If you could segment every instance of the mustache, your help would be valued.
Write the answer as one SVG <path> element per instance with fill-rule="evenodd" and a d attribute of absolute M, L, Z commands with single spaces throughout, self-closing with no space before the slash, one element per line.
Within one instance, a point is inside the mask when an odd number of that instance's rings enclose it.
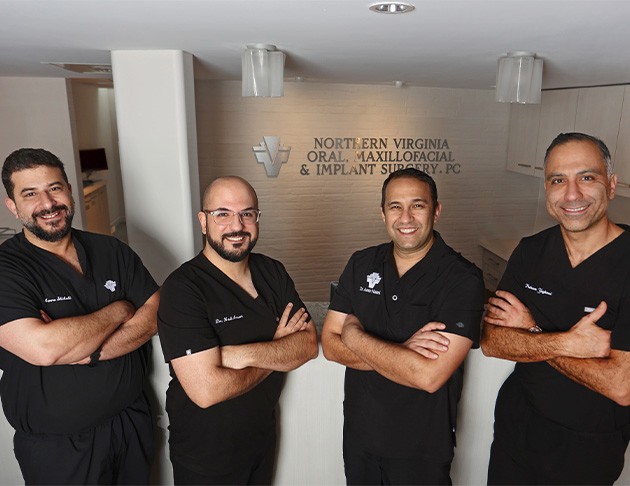
<path fill-rule="evenodd" d="M 238 231 L 234 232 L 228 233 L 222 235 L 222 239 L 225 239 L 231 237 L 250 237 L 251 239 L 251 233 L 244 231 Z"/>
<path fill-rule="evenodd" d="M 43 210 L 36 213 L 33 215 L 36 217 L 42 216 L 54 213 L 54 212 L 61 211 L 65 210 L 65 211 L 69 212 L 69 208 L 65 205 L 57 205 L 47 209 Z"/>

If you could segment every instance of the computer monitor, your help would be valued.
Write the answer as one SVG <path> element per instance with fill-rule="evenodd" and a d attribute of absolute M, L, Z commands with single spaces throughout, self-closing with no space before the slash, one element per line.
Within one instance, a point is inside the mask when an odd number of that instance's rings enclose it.
<path fill-rule="evenodd" d="M 94 181 L 89 180 L 92 172 L 102 170 L 107 170 L 108 168 L 105 150 L 104 148 L 98 148 L 94 149 L 79 150 L 81 170 L 86 173 L 86 181 L 83 183 L 88 185 Z"/>

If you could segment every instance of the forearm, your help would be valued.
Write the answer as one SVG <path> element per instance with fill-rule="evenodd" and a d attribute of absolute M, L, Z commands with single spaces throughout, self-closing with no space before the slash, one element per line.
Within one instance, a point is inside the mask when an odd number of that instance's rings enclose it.
<path fill-rule="evenodd" d="M 424 390 L 432 393 L 441 387 L 445 381 L 437 371 L 439 368 L 436 360 L 430 360 L 407 348 L 402 345 L 382 340 L 369 334 L 360 328 L 353 326 L 345 326 L 341 337 L 343 343 L 362 360 L 375 371 L 392 381 L 401 385 Z"/>
<path fill-rule="evenodd" d="M 159 303 L 159 291 L 157 291 L 139 308 L 131 319 L 125 322 L 112 333 L 102 344 L 100 358 L 101 361 L 117 358 L 133 351 L 137 349 L 151 339 L 157 332 L 157 310 Z"/>
<path fill-rule="evenodd" d="M 628 369 L 621 364 L 620 351 L 611 351 L 611 358 L 592 358 L 586 359 L 563 357 L 557 358 L 547 361 L 552 367 L 572 380 L 596 392 L 601 394 L 623 406 L 630 406 L 630 387 L 628 383 Z"/>
<path fill-rule="evenodd" d="M 271 341 L 221 347 L 222 363 L 225 368 L 240 369 L 252 367 L 275 371 L 290 371 L 302 365 L 307 361 L 316 357 L 318 353 L 317 336 L 314 326 L 311 322 L 306 329 Z"/>
<path fill-rule="evenodd" d="M 237 370 L 224 367 L 219 367 L 212 372 L 204 381 L 191 383 L 189 386 L 184 386 L 186 392 L 193 402 L 202 408 L 206 408 L 221 402 L 237 397 L 246 393 L 259 384 L 270 375 L 272 371 L 259 368 L 248 368 Z"/>
<path fill-rule="evenodd" d="M 327 359 L 339 363 L 347 367 L 362 371 L 372 371 L 373 368 L 345 345 L 341 339 L 341 335 L 336 333 L 323 331 L 322 336 L 322 346 L 325 358 Z"/>
<path fill-rule="evenodd" d="M 526 330 L 493 325 L 486 322 L 483 326 L 481 345 L 484 355 L 518 362 L 538 362 L 556 358 L 566 354 L 563 344 L 563 338 L 562 333 L 531 333 Z"/>
<path fill-rule="evenodd" d="M 59 365 L 75 363 L 87 357 L 100 347 L 104 340 L 116 330 L 119 326 L 133 315 L 133 307 L 125 301 L 117 301 L 93 313 L 87 315 L 56 319 L 42 326 L 41 331 L 40 349 L 45 350 L 45 354 L 48 361 L 45 365 Z"/>

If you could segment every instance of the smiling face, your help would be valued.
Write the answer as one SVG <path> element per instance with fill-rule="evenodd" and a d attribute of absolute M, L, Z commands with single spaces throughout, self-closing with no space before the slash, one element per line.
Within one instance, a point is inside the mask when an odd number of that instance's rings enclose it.
<path fill-rule="evenodd" d="M 429 250 L 433 242 L 433 226 L 437 222 L 441 209 L 441 205 L 433 206 L 429 184 L 412 177 L 400 177 L 390 181 L 386 189 L 382 215 L 388 233 L 394 244 L 395 254 L 408 256 L 421 257 Z"/>
<path fill-rule="evenodd" d="M 555 147 L 548 156 L 545 168 L 545 184 L 547 209 L 550 215 L 560 223 L 563 232 L 583 232 L 599 225 L 607 224 L 608 220 L 607 215 L 608 201 L 613 198 L 616 185 L 616 176 L 607 177 L 606 166 L 601 154 L 596 145 L 588 141 L 572 141 Z"/>
<path fill-rule="evenodd" d="M 239 262 L 245 260 L 256 244 L 258 237 L 258 223 L 244 224 L 237 213 L 228 225 L 218 225 L 210 214 L 200 211 L 198 216 L 202 231 L 206 238 L 207 245 L 204 251 L 212 262 L 217 258 L 233 262 Z M 240 178 L 227 177 L 215 180 L 205 192 L 203 209 L 210 211 L 223 210 L 238 212 L 250 209 L 258 209 L 257 197 L 252 187 Z"/>
<path fill-rule="evenodd" d="M 25 169 L 14 172 L 11 177 L 14 188 L 13 193 L 13 199 L 7 198 L 5 202 L 8 208 L 22 223 L 27 238 L 32 241 L 58 242 L 65 238 L 70 232 L 74 210 L 74 202 L 72 198 L 70 186 L 64 179 L 60 170 L 56 167 L 38 166 L 33 168 Z"/>

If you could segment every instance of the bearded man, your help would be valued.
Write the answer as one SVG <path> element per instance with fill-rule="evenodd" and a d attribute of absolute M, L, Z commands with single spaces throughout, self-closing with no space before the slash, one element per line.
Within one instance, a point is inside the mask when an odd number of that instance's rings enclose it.
<path fill-rule="evenodd" d="M 138 257 L 128 246 L 111 236 L 89 233 L 72 228 L 74 202 L 63 164 L 55 155 L 43 149 L 23 148 L 9 154 L 2 168 L 2 180 L 7 193 L 6 206 L 22 224 L 23 231 L 0 245 L 0 367 L 3 371 L 0 383 L 0 394 L 6 418 L 15 430 L 14 450 L 26 484 L 148 484 L 153 456 L 153 430 L 148 400 L 143 390 L 150 349 L 147 342 L 157 331 L 158 286 Z"/>
<path fill-rule="evenodd" d="M 283 383 L 283 374 L 298 367 L 318 355 L 316 331 L 290 277 L 280 262 L 252 251 L 258 238 L 259 209 L 257 196 L 251 185 L 241 178 L 231 176 L 217 179 L 206 188 L 203 198 L 203 208 L 198 217 L 206 242 L 202 252 L 172 273 L 164 283 L 158 317 L 158 325 L 165 358 L 170 365 L 171 380 L 167 393 L 166 408 L 170 423 L 170 456 L 173 467 L 175 484 L 271 484 L 276 448 L 275 410 Z"/>

